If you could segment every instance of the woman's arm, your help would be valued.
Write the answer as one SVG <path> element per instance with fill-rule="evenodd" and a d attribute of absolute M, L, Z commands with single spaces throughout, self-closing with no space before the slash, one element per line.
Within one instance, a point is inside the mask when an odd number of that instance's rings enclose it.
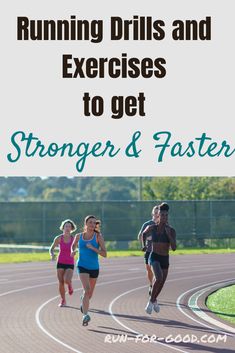
<path fill-rule="evenodd" d="M 73 242 L 71 246 L 71 256 L 75 256 L 75 255 L 77 251 L 78 243 L 80 236 L 80 234 L 76 234 L 76 236 L 74 238 Z"/>
<path fill-rule="evenodd" d="M 142 234 L 142 250 L 145 251 L 146 249 L 146 241 L 148 236 L 151 235 L 151 232 L 153 228 L 153 225 L 148 225 L 145 229 Z"/>
<path fill-rule="evenodd" d="M 174 252 L 176 249 L 176 233 L 174 229 L 168 226 L 166 226 L 166 233 L 170 242 L 171 248 Z"/>
<path fill-rule="evenodd" d="M 57 247 L 58 246 L 60 242 L 61 237 L 60 235 L 55 237 L 53 242 L 50 248 L 49 249 L 49 253 L 51 257 L 52 260 L 55 260 L 55 256 L 54 251 L 55 247 Z"/>

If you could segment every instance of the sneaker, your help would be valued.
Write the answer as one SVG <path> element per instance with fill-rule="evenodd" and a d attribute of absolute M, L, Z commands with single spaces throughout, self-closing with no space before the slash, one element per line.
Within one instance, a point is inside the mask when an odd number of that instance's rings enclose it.
<path fill-rule="evenodd" d="M 89 315 L 87 314 L 83 316 L 82 326 L 83 324 L 83 326 L 87 326 L 89 322 L 91 319 Z"/>
<path fill-rule="evenodd" d="M 68 286 L 68 291 L 69 295 L 72 295 L 73 293 L 73 289 L 72 284 L 71 282 Z"/>
<path fill-rule="evenodd" d="M 152 293 L 152 285 L 150 285 L 149 288 L 149 292 L 148 293 L 150 297 Z"/>
<path fill-rule="evenodd" d="M 152 312 L 154 304 L 150 301 L 149 301 L 146 306 L 145 309 L 146 313 L 150 315 L 152 314 Z"/>
<path fill-rule="evenodd" d="M 62 307 L 66 306 L 66 302 L 65 299 L 62 299 L 59 305 L 57 306 Z"/>
<path fill-rule="evenodd" d="M 160 311 L 160 307 L 158 303 L 157 304 L 157 299 L 153 304 L 153 308 L 156 313 L 159 313 Z"/>

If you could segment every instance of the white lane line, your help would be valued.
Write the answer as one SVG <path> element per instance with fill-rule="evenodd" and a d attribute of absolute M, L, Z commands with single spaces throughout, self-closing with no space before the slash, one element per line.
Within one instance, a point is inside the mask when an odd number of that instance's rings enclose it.
<path fill-rule="evenodd" d="M 8 277 L 12 277 L 17 276 L 17 277 L 22 276 L 22 277 L 26 275 L 43 274 L 48 273 L 46 272 L 56 271 L 56 266 L 51 266 L 51 263 L 50 265 L 51 267 L 44 270 L 36 270 L 28 272 L 23 272 L 19 273 L 18 271 L 16 274 L 14 270 L 7 274 Z M 102 271 L 107 272 L 113 271 L 121 269 L 126 269 L 126 267 L 124 266 L 119 266 L 114 269 L 108 268 L 103 268 L 102 266 Z M 75 267 L 76 269 L 76 266 Z M 15 273 L 12 273 L 13 272 Z"/>
<path fill-rule="evenodd" d="M 116 317 L 113 313 L 112 308 L 113 304 L 120 298 L 123 296 L 135 291 L 141 289 L 145 288 L 147 286 L 140 286 L 142 287 L 135 288 L 125 292 L 114 298 L 112 302 L 110 303 L 109 308 L 109 312 L 112 317 L 118 324 L 126 329 L 131 332 L 140 335 L 144 335 L 143 333 L 139 333 L 125 325 L 118 319 Z M 170 344 L 165 344 L 161 342 L 152 342 L 156 344 L 161 344 L 168 347 L 168 348 L 177 350 L 182 352 L 186 352 L 175 347 L 168 345 Z M 182 280 L 192 279 L 192 276 L 188 277 L 180 278 L 178 278 L 167 280 L 167 282 L 174 282 Z M 194 276 L 194 278 L 199 277 L 199 278 L 204 277 L 213 276 L 210 274 L 205 274 L 207 275 Z M 215 275 L 224 274 L 225 272 L 222 272 L 220 273 L 213 274 Z M 204 324 L 200 322 L 196 320 L 194 320 L 198 323 L 203 325 Z M 234 271 L 229 271 L 231 272 L 230 273 L 234 273 Z M 229 273 L 227 271 L 226 274 Z M 189 318 L 191 319 L 190 315 Z"/>
<path fill-rule="evenodd" d="M 37 288 L 39 288 L 45 286 L 56 284 L 59 282 L 57 281 L 55 282 L 50 282 L 37 285 L 25 287 L 13 290 L 6 292 L 0 294 L 0 298 L 1 297 L 11 294 L 16 293 L 23 291 L 32 289 Z"/>
<path fill-rule="evenodd" d="M 6 292 L 0 293 L 0 297 L 10 294 L 12 294 L 20 292 L 26 290 L 34 289 L 35 288 L 42 287 L 44 284 L 40 284 L 38 285 L 30 286 L 17 289 L 8 291 Z M 12 283 L 24 281 L 41 279 L 46 278 L 55 278 L 55 274 L 51 276 L 41 277 L 21 279 L 17 280 L 14 280 L 6 282 L 5 281 L 1 284 L 7 284 L 7 285 Z M 127 272 L 123 273 L 120 273 L 120 272 L 116 274 L 110 273 L 112 274 L 102 274 L 103 271 L 101 271 L 101 276 L 103 277 L 124 275 L 128 273 Z M 59 282 L 47 282 L 46 284 L 45 282 L 45 286 L 52 285 L 53 285 Z M 188 271 L 182 271 L 181 274 L 191 272 L 189 273 L 193 272 L 190 270 Z M 76 278 L 72 281 L 77 280 L 77 278 Z M 1 283 L 1 279 L 0 281 Z"/>
<path fill-rule="evenodd" d="M 15 280 L 8 280 L 7 284 L 6 282 L 7 285 L 13 283 L 21 282 L 24 281 L 28 281 L 41 279 L 52 278 L 52 277 L 55 278 L 55 275 L 52 275 L 48 276 L 39 276 L 27 278 L 23 278 Z M 1 278 L 0 280 L 1 282 Z"/>
<path fill-rule="evenodd" d="M 120 298 L 133 292 L 144 288 L 147 286 L 141 286 L 127 291 L 114 298 L 110 303 L 109 306 L 109 313 L 113 319 L 115 321 L 121 326 L 127 330 L 131 333 L 133 333 L 137 335 L 141 335 L 145 336 L 145 334 L 138 332 L 132 329 L 124 324 L 118 319 L 116 317 L 113 313 L 112 308 L 115 302 L 120 299 Z M 185 353 L 189 353 L 188 352 L 180 349 L 161 342 L 153 342 L 153 343 L 161 345 L 174 350 Z"/>
<path fill-rule="evenodd" d="M 41 305 L 37 310 L 35 314 L 35 319 L 38 326 L 44 333 L 56 342 L 73 351 L 78 353 L 82 353 L 82 352 L 77 350 L 73 347 L 68 345 L 64 342 L 58 339 L 49 332 L 44 328 L 40 321 L 40 313 L 43 308 L 49 303 L 54 300 L 61 296 L 58 295 L 48 300 Z M 109 284 L 115 284 L 121 282 L 130 281 L 130 279 L 130 278 L 126 279 L 123 279 L 114 281 L 110 281 L 99 283 L 96 284 L 96 288 L 98 286 L 101 286 Z M 131 278 L 131 280 L 139 279 L 143 279 L 142 275 L 141 277 L 137 277 Z M 82 288 L 81 288 L 74 290 L 74 292 L 77 291 L 82 290 Z"/>
<path fill-rule="evenodd" d="M 233 336 L 230 333 L 224 332 L 213 327 L 198 320 L 197 320 L 185 312 L 182 308 L 180 303 L 183 297 L 187 294 L 191 292 L 196 289 L 198 289 L 205 286 L 206 285 L 217 284 L 221 281 L 217 281 L 217 282 L 206 283 L 202 285 L 190 289 L 184 292 L 177 298 L 176 305 L 178 309 L 182 314 L 186 316 L 191 320 L 205 327 L 212 329 L 213 331 L 218 332 L 229 336 Z M 231 273 L 235 274 L 234 273 L 234 271 L 229 271 L 231 272 L 226 272 L 226 274 Z M 232 280 L 229 278 L 225 279 L 227 280 L 225 280 L 222 281 L 220 282 Z M 216 273 L 217 275 L 219 274 L 217 273 Z"/>
<path fill-rule="evenodd" d="M 55 274 L 53 274 L 49 276 L 38 276 L 27 278 L 22 278 L 14 280 L 4 279 L 6 278 L 2 279 L 0 277 L 0 282 L 3 281 L 7 284 L 20 282 L 25 281 L 41 279 L 46 278 L 55 277 Z M 197 272 L 201 271 L 200 269 L 196 270 L 189 269 L 191 270 L 181 271 L 180 270 L 180 274 L 182 274 L 190 272 Z M 129 268 L 128 271 L 138 271 L 138 270 L 143 272 L 146 270 L 143 268 Z M 102 268 L 100 272 L 100 275 L 101 273 L 104 277 L 103 273 L 113 272 L 112 270 L 108 271 L 108 270 Z M 44 272 L 49 272 L 54 273 L 56 272 L 52 270 L 57 270 L 53 268 L 53 269 Z M 34 272 L 26 272 L 28 273 L 24 273 L 24 275 L 29 274 L 34 275 Z M 215 268 L 207 268 L 207 270 L 212 270 Z M 174 268 L 174 272 L 176 270 L 178 270 L 178 268 Z M 223 269 L 223 266 L 222 268 L 220 264 L 220 268 Z M 120 272 L 119 274 L 121 275 L 122 273 Z M 41 271 L 38 273 L 42 273 Z M 124 275 L 126 273 L 125 271 Z M 15 275 L 10 275 L 13 276 Z M 122 266 L 121 268 L 123 268 Z"/>
<path fill-rule="evenodd" d="M 26 290 L 28 290 L 40 287 L 51 285 L 58 284 L 58 281 L 54 282 L 49 282 L 42 284 L 31 286 L 21 288 L 9 291 L 2 293 L 0 293 L 0 297 L 2 297 L 11 294 L 20 292 Z M 107 277 L 112 276 L 110 277 L 118 276 L 122 276 L 127 274 L 126 271 L 125 273 L 109 274 L 102 274 L 102 277 Z M 79 281 L 79 278 L 74 278 L 73 281 Z M 143 279 L 144 277 L 142 276 L 141 278 Z M 55 276 L 52 277 L 55 278 Z M 98 285 L 97 283 L 96 287 Z M 8 281 L 7 284 L 9 283 Z"/>
<path fill-rule="evenodd" d="M 142 271 L 142 269 L 138 268 L 129 268 L 128 271 Z"/>
<path fill-rule="evenodd" d="M 59 297 L 58 295 L 54 297 L 43 303 L 37 310 L 35 315 L 35 319 L 38 326 L 43 332 L 53 340 L 63 346 L 77 353 L 82 353 L 81 351 L 77 350 L 69 345 L 68 345 L 64 342 L 58 339 L 47 331 L 43 326 L 40 321 L 40 312 L 43 308 L 45 306 L 52 301 L 58 298 Z M 82 289 L 80 288 L 75 290 L 74 291 L 74 292 Z"/>
<path fill-rule="evenodd" d="M 6 283 L 7 285 L 13 283 L 25 281 L 36 280 L 46 278 L 55 278 L 56 276 L 57 275 L 53 274 L 49 276 L 35 277 L 27 278 L 23 279 L 13 280 L 9 281 Z M 109 271 L 100 271 L 100 275 L 101 273 L 102 277 L 115 276 L 120 276 L 128 274 L 126 273 L 128 272 L 124 272 L 112 273 L 111 274 L 107 273 Z M 74 278 L 73 281 L 77 279 L 75 278 Z M 105 274 L 102 273 L 104 272 Z M 1 278 L 0 281 L 1 283 Z"/>
<path fill-rule="evenodd" d="M 218 289 L 219 289 L 227 285 L 235 283 L 233 278 L 232 280 L 223 282 L 224 283 L 217 284 L 210 286 L 198 291 L 191 296 L 188 301 L 188 305 L 193 312 L 198 316 L 204 320 L 218 327 L 231 333 L 235 334 L 235 328 L 232 327 L 224 323 L 223 323 L 208 315 L 198 306 L 198 299 L 204 294 L 209 291 L 212 292 L 214 288 L 218 287 Z"/>
<path fill-rule="evenodd" d="M 10 294 L 12 294 L 20 292 L 26 290 L 28 290 L 40 287 L 57 284 L 59 282 L 48 282 L 44 284 L 35 285 L 26 287 L 18 288 L 20 289 L 11 290 L 6 292 L 0 293 L 0 297 Z M 193 270 L 189 269 L 189 270 L 179 272 L 182 274 L 190 272 L 198 272 L 198 270 L 191 271 Z M 120 273 L 116 274 L 110 274 L 110 275 L 114 276 L 119 275 L 123 275 Z M 105 274 L 103 275 L 101 270 L 102 277 L 105 276 L 109 276 L 109 274 L 106 275 Z M 201 277 L 203 276 L 194 276 L 194 278 Z M 215 274 L 207 274 L 212 276 Z M 231 273 L 229 272 L 221 272 L 224 273 Z M 10 282 L 6 282 L 7 285 Z M 170 281 L 172 280 L 167 280 L 167 282 Z M 175 273 L 171 273 L 174 275 L 175 275 Z M 218 274 L 217 272 L 216 274 Z M 4 282 L 3 284 L 5 284 Z"/>
<path fill-rule="evenodd" d="M 37 285 L 31 286 L 26 287 L 13 290 L 3 293 L 0 294 L 0 297 L 10 294 L 32 289 L 50 285 L 56 284 L 59 282 L 55 281 L 57 282 L 51 282 Z M 174 280 L 177 280 L 190 279 L 193 277 L 189 277 L 185 278 L 178 278 Z M 118 282 L 120 281 L 118 279 L 118 281 L 114 281 L 113 283 Z M 206 276 L 211 276 L 211 274 L 207 274 Z M 103 283 L 98 283 L 97 286 L 102 284 Z M 139 277 L 136 278 L 142 278 L 143 280 L 143 276 Z M 216 273 L 216 275 L 220 274 L 222 273 Z M 124 279 L 126 280 L 130 280 L 130 278 L 127 278 L 129 279 Z M 197 277 L 203 277 L 201 276 L 194 276 Z M 173 280 L 167 280 L 170 281 L 175 281 Z M 132 279 L 137 279 L 135 278 L 131 278 Z M 224 273 L 223 271 L 222 274 Z M 227 271 L 226 273 L 228 273 Z M 122 279 L 121 281 L 123 281 Z"/>

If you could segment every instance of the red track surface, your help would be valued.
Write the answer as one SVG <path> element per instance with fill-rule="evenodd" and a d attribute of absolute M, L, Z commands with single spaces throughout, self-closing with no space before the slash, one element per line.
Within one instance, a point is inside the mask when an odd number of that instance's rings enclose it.
<path fill-rule="evenodd" d="M 75 291 L 72 297 L 67 296 L 67 307 L 61 308 L 57 306 L 59 301 L 55 268 L 55 263 L 35 263 L 0 265 L 0 353 L 63 353 L 76 352 L 89 353 L 100 352 L 104 353 L 137 352 L 195 352 L 235 353 L 235 333 L 231 333 L 225 336 L 218 326 L 212 324 L 197 316 L 188 306 L 188 299 L 195 292 L 206 287 L 211 283 L 231 280 L 235 280 L 235 253 L 227 255 L 196 255 L 172 256 L 168 280 L 159 298 L 161 309 L 159 314 L 147 315 L 144 310 L 148 298 L 147 293 L 148 287 L 142 258 L 119 258 L 102 260 L 100 275 L 91 304 L 90 313 L 92 319 L 88 327 L 81 326 L 82 315 L 79 309 L 80 301 L 81 285 L 74 272 L 74 285 Z M 200 306 L 209 316 L 213 317 L 204 305 L 205 292 L 198 302 Z M 218 342 L 219 334 L 224 340 Z M 143 339 L 138 334 L 146 335 Z M 179 306 L 175 305 L 178 298 Z M 120 337 L 125 341 L 120 343 Z M 156 342 L 150 343 L 150 338 Z M 190 342 L 196 338 L 197 342 Z"/>

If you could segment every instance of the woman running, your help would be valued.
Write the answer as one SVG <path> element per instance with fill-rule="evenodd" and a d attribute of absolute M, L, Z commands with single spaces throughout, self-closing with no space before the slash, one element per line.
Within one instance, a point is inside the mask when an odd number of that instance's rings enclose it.
<path fill-rule="evenodd" d="M 100 220 L 96 220 L 96 223 L 95 232 L 100 233 L 101 233 L 101 221 Z"/>
<path fill-rule="evenodd" d="M 56 236 L 49 250 L 50 255 L 53 261 L 55 258 L 54 249 L 59 246 L 60 251 L 57 260 L 57 275 L 59 282 L 59 292 L 61 296 L 61 301 L 59 305 L 61 307 L 66 306 L 65 293 L 65 288 L 64 284 L 68 284 L 68 292 L 71 296 L 73 294 L 72 279 L 74 267 L 74 259 L 71 255 L 71 246 L 73 242 L 74 238 L 71 233 L 76 230 L 76 226 L 74 222 L 70 219 L 66 219 L 61 223 L 60 230 L 63 231 L 63 234 Z"/>
<path fill-rule="evenodd" d="M 152 241 L 151 234 L 148 234 L 147 238 L 145 240 L 145 244 L 143 241 L 143 233 L 147 228 L 148 226 L 156 224 L 158 217 L 158 206 L 154 206 L 152 210 L 152 219 L 144 223 L 141 228 L 138 235 L 138 240 L 140 240 L 142 248 L 142 252 L 143 250 L 145 252 L 144 256 L 144 260 L 146 268 L 147 277 L 149 282 L 149 295 L 151 295 L 153 278 L 153 273 L 151 267 L 149 263 L 149 257 L 152 250 Z"/>
<path fill-rule="evenodd" d="M 76 235 L 73 242 L 71 250 L 72 255 L 74 256 L 76 252 L 77 246 L 79 249 L 79 257 L 77 263 L 78 272 L 83 288 L 83 293 L 81 297 L 82 302 L 81 307 L 81 311 L 83 314 L 83 319 L 82 324 L 86 327 L 91 319 L 88 313 L 90 300 L 93 294 L 96 283 L 99 273 L 99 266 L 98 255 L 105 257 L 107 256 L 104 240 L 100 232 L 95 232 L 96 222 L 97 220 L 95 216 L 90 215 L 85 218 L 84 225 L 84 232 Z"/>
<path fill-rule="evenodd" d="M 154 310 L 159 313 L 160 308 L 157 302 L 157 298 L 161 291 L 167 278 L 169 265 L 169 253 L 170 247 L 174 252 L 176 249 L 176 233 L 174 229 L 168 225 L 168 217 L 169 205 L 166 203 L 162 203 L 159 207 L 159 213 L 158 224 L 150 226 L 146 230 L 143 235 L 144 241 L 149 234 L 152 236 L 152 243 L 153 247 L 150 256 L 150 263 L 155 277 L 155 281 L 153 287 L 150 299 L 145 308 L 146 312 L 151 315 L 153 309 Z"/>

